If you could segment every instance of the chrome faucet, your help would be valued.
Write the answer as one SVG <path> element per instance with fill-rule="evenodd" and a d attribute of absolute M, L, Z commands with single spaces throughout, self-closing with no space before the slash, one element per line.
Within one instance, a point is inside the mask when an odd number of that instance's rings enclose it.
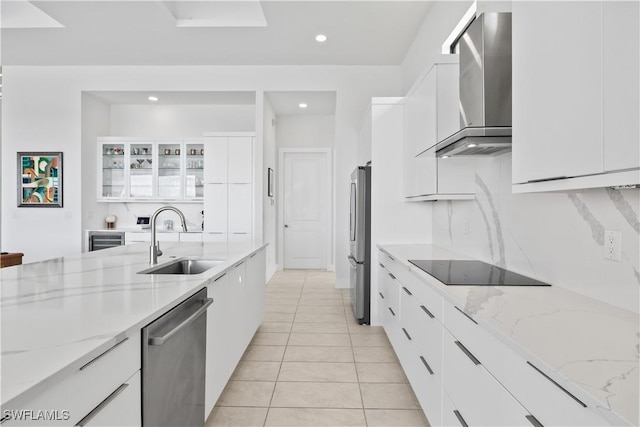
<path fill-rule="evenodd" d="M 183 231 L 187 232 L 186 220 L 182 212 L 178 209 L 174 207 L 170 206 L 163 206 L 153 213 L 150 220 L 151 226 L 151 236 L 150 259 L 150 265 L 156 265 L 158 256 L 162 255 L 156 237 L 156 221 L 159 214 L 164 211 L 169 210 L 174 212 L 178 214 L 180 218 Z"/>

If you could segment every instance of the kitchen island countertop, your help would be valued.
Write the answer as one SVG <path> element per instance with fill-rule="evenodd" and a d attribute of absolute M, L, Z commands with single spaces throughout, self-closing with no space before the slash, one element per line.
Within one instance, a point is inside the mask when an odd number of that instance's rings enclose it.
<path fill-rule="evenodd" d="M 192 257 L 225 260 L 204 273 L 193 275 L 167 275 L 137 274 L 149 266 L 149 244 L 145 243 L 122 246 L 72 257 L 62 257 L 0 270 L 1 338 L 0 344 L 2 369 L 1 396 L 3 407 L 18 407 L 47 388 L 48 384 L 60 380 L 109 348 L 124 337 L 130 335 L 207 285 L 226 270 L 265 246 L 261 243 L 234 244 L 200 243 L 163 243 L 160 264 L 170 261 L 172 257 Z"/>

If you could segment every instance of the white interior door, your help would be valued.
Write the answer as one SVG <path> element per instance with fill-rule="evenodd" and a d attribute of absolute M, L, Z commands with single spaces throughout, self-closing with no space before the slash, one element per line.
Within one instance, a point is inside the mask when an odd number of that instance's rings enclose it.
<path fill-rule="evenodd" d="M 327 247 L 329 234 L 327 213 L 329 208 L 327 168 L 328 156 L 325 152 L 285 152 L 283 160 L 283 219 L 284 227 L 283 268 L 288 269 L 327 269 Z"/>

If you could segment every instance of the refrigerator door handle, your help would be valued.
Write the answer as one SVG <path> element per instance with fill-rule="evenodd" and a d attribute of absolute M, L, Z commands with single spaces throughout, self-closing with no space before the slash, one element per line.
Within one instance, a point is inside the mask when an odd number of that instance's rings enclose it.
<path fill-rule="evenodd" d="M 357 263 L 356 259 L 351 255 L 348 255 L 348 259 L 352 266 L 355 267 L 356 267 Z"/>

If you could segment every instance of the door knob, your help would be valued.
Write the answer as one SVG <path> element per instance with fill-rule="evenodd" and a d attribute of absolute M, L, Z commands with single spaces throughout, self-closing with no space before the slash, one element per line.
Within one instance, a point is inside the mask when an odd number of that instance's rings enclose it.
<path fill-rule="evenodd" d="M 284 227 L 287 228 L 290 226 L 286 224 L 285 223 Z"/>

